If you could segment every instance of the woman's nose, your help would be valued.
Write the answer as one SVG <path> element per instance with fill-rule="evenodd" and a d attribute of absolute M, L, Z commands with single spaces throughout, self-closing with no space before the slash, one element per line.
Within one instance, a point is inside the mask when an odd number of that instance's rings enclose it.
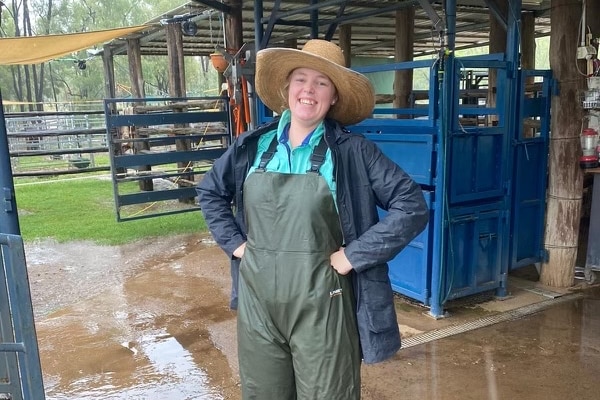
<path fill-rule="evenodd" d="M 313 93 L 314 91 L 314 85 L 310 82 L 306 82 L 308 83 L 305 83 L 303 90 L 308 93 Z"/>

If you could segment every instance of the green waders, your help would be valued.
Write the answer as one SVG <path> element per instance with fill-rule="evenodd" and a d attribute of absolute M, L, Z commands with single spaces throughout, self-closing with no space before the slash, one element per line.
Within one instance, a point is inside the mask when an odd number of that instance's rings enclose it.
<path fill-rule="evenodd" d="M 240 270 L 238 316 L 238 350 L 243 400 L 269 400 L 317 399 L 322 400 L 355 400 L 360 398 L 360 353 L 351 281 L 350 276 L 339 275 L 330 265 L 330 255 L 339 249 L 342 243 L 340 224 L 333 197 L 326 181 L 318 174 L 326 149 L 323 139 L 311 157 L 312 169 L 305 174 L 286 174 L 263 171 L 270 154 L 263 155 L 259 168 L 247 178 L 244 187 L 248 233 L 248 239 Z"/>

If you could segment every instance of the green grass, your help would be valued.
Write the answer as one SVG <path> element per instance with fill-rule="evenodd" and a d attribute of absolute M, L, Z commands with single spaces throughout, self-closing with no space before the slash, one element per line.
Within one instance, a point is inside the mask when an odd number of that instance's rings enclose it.
<path fill-rule="evenodd" d="M 206 231 L 206 227 L 200 211 L 195 211 L 171 215 L 121 222 L 117 222 L 112 185 L 110 179 L 71 179 L 56 181 L 45 181 L 33 184 L 26 184 L 29 180 L 22 182 L 15 180 L 15 191 L 21 234 L 25 242 L 46 238 L 52 238 L 60 242 L 87 240 L 100 244 L 111 245 L 123 244 L 145 238 L 173 235 Z M 160 210 L 163 206 L 158 203 L 152 211 Z M 149 205 L 138 205 L 138 210 L 142 210 Z"/>

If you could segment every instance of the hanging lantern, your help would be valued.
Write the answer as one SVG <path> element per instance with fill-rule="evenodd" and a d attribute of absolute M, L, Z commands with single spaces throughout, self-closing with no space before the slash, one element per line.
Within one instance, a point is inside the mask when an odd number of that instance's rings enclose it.
<path fill-rule="evenodd" d="M 596 148 L 598 141 L 598 132 L 591 128 L 587 128 L 582 131 L 581 138 L 582 155 L 580 159 L 580 167 L 585 169 L 590 168 L 594 168 L 598 167 L 598 153 L 596 152 Z"/>
<path fill-rule="evenodd" d="M 218 72 L 223 73 L 227 68 L 229 64 L 228 63 L 225 59 L 224 55 L 218 52 L 217 52 L 210 54 L 210 59 L 213 66 Z"/>

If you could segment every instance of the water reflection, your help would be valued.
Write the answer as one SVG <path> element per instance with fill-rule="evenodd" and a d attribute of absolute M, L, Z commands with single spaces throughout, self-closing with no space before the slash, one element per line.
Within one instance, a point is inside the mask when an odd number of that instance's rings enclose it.
<path fill-rule="evenodd" d="M 220 394 L 210 388 L 207 375 L 194 363 L 191 353 L 184 348 L 176 339 L 164 331 L 145 334 L 141 337 L 138 343 L 131 345 L 130 351 L 135 354 L 136 366 L 130 371 L 131 375 L 124 381 L 124 370 L 102 371 L 85 375 L 61 387 L 58 380 L 52 379 L 46 382 L 47 400 L 126 399 L 173 399 L 190 400 L 194 399 L 213 400 L 219 400 L 224 399 Z"/>
<path fill-rule="evenodd" d="M 596 292 L 593 297 L 587 297 L 553 306 L 542 311 L 519 319 L 490 326 L 402 350 L 392 362 L 385 365 L 364 368 L 365 374 L 366 399 L 408 399 L 441 400 L 485 399 L 536 400 L 597 399 L 600 392 L 600 301 Z"/>

